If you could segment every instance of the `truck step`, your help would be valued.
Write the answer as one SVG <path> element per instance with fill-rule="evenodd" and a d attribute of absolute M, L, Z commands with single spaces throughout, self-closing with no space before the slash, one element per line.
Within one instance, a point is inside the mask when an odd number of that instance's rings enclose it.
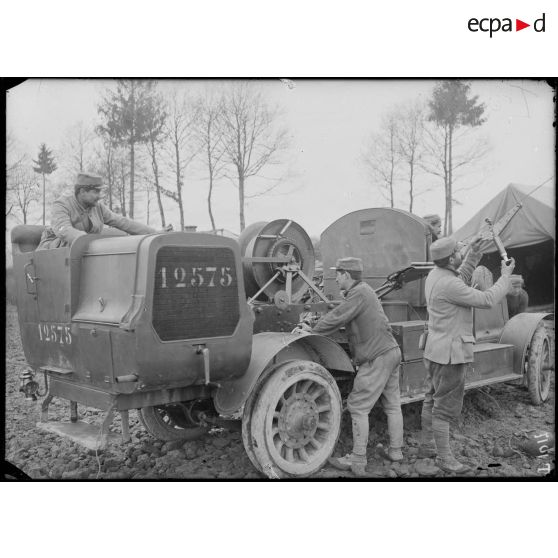
<path fill-rule="evenodd" d="M 38 422 L 37 427 L 48 432 L 50 432 L 62 437 L 67 438 L 91 450 L 98 451 L 103 449 L 102 445 L 101 426 L 92 424 L 82 421 L 73 422 L 59 421 L 50 421 L 46 422 Z M 108 442 L 120 442 L 120 437 L 118 434 L 108 433 Z"/>

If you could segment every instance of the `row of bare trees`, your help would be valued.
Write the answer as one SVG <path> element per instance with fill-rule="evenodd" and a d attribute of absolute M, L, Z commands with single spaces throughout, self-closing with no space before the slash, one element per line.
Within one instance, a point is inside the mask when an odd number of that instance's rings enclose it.
<path fill-rule="evenodd" d="M 471 131 L 485 122 L 484 113 L 486 106 L 478 101 L 478 96 L 470 95 L 470 84 L 457 80 L 447 80 L 436 83 L 431 98 L 426 102 L 416 101 L 393 107 L 383 118 L 378 131 L 372 134 L 365 144 L 360 160 L 372 183 L 393 208 L 396 204 L 396 194 L 405 189 L 408 197 L 408 211 L 413 212 L 416 198 L 436 186 L 424 186 L 424 180 L 418 181 L 419 174 L 427 174 L 439 178 L 443 183 L 445 205 L 444 224 L 444 235 L 452 234 L 452 208 L 454 203 L 460 203 L 456 196 L 455 182 L 462 176 L 462 172 L 485 156 L 489 149 L 487 141 Z"/>
<path fill-rule="evenodd" d="M 289 146 L 287 132 L 280 122 L 279 108 L 268 103 L 255 82 L 210 83 L 203 89 L 175 83 L 125 79 L 115 81 L 114 86 L 105 91 L 97 106 L 99 121 L 94 127 L 78 122 L 68 130 L 54 160 L 51 150 L 42 145 L 34 167 L 43 179 L 43 223 L 46 200 L 44 192 L 48 176 L 60 167 L 49 187 L 49 202 L 69 187 L 77 172 L 91 171 L 102 175 L 107 188 L 105 203 L 113 210 L 134 219 L 139 191 L 146 196 L 149 222 L 153 200 L 163 228 L 167 222 L 164 199 L 172 200 L 177 206 L 181 231 L 185 227 L 187 219 L 187 200 L 198 193 L 189 189 L 188 180 L 202 175 L 207 185 L 207 209 L 212 229 L 218 229 L 212 203 L 216 185 L 220 180 L 232 184 L 238 191 L 240 230 L 245 228 L 245 206 L 247 198 L 269 191 L 280 183 L 281 177 L 272 173 Z M 30 207 L 40 201 L 40 185 L 28 157 L 24 156 L 7 169 L 11 203 L 5 209 L 27 223 Z M 248 186 L 252 177 L 258 177 L 259 192 Z"/>
<path fill-rule="evenodd" d="M 154 81 L 118 80 L 115 91 L 107 91 L 98 109 L 102 122 L 96 129 L 97 134 L 104 139 L 105 158 L 102 167 L 111 193 L 113 185 L 118 192 L 121 209 L 124 213 L 127 201 L 129 217 L 134 218 L 135 175 L 138 169 L 136 163 L 136 150 L 141 145 L 146 156 L 138 168 L 149 183 L 148 196 L 154 191 L 162 226 L 166 223 L 163 196 L 177 203 L 181 230 L 185 225 L 185 198 L 192 193 L 187 191 L 186 184 L 189 168 L 194 162 L 203 169 L 204 177 L 207 181 L 207 208 L 213 231 L 217 228 L 212 207 L 212 198 L 216 181 L 227 178 L 238 188 L 240 230 L 245 228 L 245 204 L 248 178 L 259 176 L 264 168 L 278 162 L 288 146 L 286 130 L 278 125 L 278 108 L 269 106 L 256 86 L 248 82 L 238 82 L 224 86 L 208 87 L 194 94 L 186 90 L 173 88 L 165 94 Z M 120 150 L 127 150 L 129 165 L 127 198 L 122 182 L 117 186 L 115 166 L 107 152 Z M 278 182 L 272 181 L 270 189 Z"/>

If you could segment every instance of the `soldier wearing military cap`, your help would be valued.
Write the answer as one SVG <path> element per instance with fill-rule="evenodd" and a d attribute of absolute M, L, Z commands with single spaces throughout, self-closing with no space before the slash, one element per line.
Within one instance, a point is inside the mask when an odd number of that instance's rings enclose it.
<path fill-rule="evenodd" d="M 429 214 L 422 217 L 428 223 L 431 233 L 432 238 L 432 242 L 434 242 L 440 238 L 442 234 L 442 221 L 441 217 L 437 214 Z"/>
<path fill-rule="evenodd" d="M 373 289 L 366 283 L 362 281 L 363 264 L 361 258 L 347 257 L 338 260 L 335 267 L 337 284 L 345 294 L 345 300 L 330 312 L 323 316 L 313 328 L 301 324 L 301 329 L 324 335 L 335 334 L 341 327 L 346 325 L 353 360 L 359 366 L 347 404 L 352 419 L 353 441 L 353 452 L 343 457 L 330 459 L 330 463 L 340 469 L 347 470 L 351 469 L 356 475 L 364 475 L 367 462 L 367 448 L 369 433 L 369 413 L 379 398 L 387 416 L 390 445 L 387 456 L 394 461 L 401 461 L 403 457 L 401 449 L 403 445 L 403 422 L 400 399 L 399 376 L 399 367 L 401 360 L 401 352 L 393 336 L 386 316 L 379 300 Z"/>
<path fill-rule="evenodd" d="M 55 201 L 52 213 L 51 225 L 43 233 L 37 250 L 69 246 L 78 237 L 87 234 L 100 234 L 105 224 L 133 235 L 154 233 L 156 230 L 138 222 L 114 213 L 99 201 L 101 195 L 102 181 L 101 177 L 85 173 L 78 173 L 74 187 L 74 195 L 65 196 Z"/>
<path fill-rule="evenodd" d="M 507 300 L 509 318 L 511 318 L 519 313 L 526 312 L 529 302 L 528 293 L 523 289 L 524 281 L 522 275 L 518 275 L 512 274 L 510 278 L 511 285 L 510 290 L 506 296 Z"/>
<path fill-rule="evenodd" d="M 430 246 L 430 254 L 435 266 L 426 279 L 425 292 L 429 316 L 428 335 L 424 351 L 424 360 L 427 371 L 428 388 L 422 408 L 422 435 L 419 457 L 437 457 L 436 464 L 445 471 L 459 474 L 466 472 L 470 468 L 454 459 L 449 444 L 449 423 L 460 415 L 462 408 L 466 371 L 474 359 L 473 350 L 474 345 L 472 308 L 492 308 L 508 293 L 510 279 L 515 263 L 512 258 L 509 264 L 502 262 L 500 278 L 493 286 L 483 292 L 469 286 L 474 269 L 482 256 L 480 249 L 482 241 L 479 235 L 472 239 L 469 253 L 463 261 L 458 242 L 452 237 L 441 238 Z"/>

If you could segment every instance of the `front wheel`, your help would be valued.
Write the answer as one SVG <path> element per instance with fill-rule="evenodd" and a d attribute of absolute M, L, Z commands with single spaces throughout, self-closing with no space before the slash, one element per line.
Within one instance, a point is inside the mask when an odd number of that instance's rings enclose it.
<path fill-rule="evenodd" d="M 339 390 L 333 378 L 326 369 L 314 362 L 299 360 L 283 363 L 266 378 L 251 406 L 249 418 L 245 416 L 247 431 L 244 440 L 247 452 L 251 460 L 257 464 L 257 468 L 270 478 L 307 477 L 319 470 L 326 462 L 335 447 L 339 436 L 342 405 Z"/>
<path fill-rule="evenodd" d="M 549 396 L 551 375 L 553 368 L 551 345 L 551 340 L 542 321 L 537 327 L 532 336 L 528 355 L 527 374 L 528 389 L 531 398 L 531 402 L 535 405 L 540 405 L 546 401 Z"/>

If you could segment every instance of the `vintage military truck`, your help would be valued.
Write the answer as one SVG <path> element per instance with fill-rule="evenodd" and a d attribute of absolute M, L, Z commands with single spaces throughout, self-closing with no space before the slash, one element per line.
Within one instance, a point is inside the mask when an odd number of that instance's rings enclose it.
<path fill-rule="evenodd" d="M 311 279 L 315 264 L 313 245 L 302 227 L 287 218 L 250 225 L 237 241 L 212 234 L 177 232 L 130 237 L 117 232 L 79 237 L 70 248 L 36 251 L 42 227 L 18 226 L 11 231 L 19 320 L 24 351 L 30 368 L 22 380 L 22 389 L 30 399 L 39 392 L 38 379 L 44 374 L 46 393 L 38 426 L 96 448 L 106 446 L 115 411 L 120 413 L 123 440 L 129 440 L 128 410 L 136 409 L 145 428 L 160 440 L 195 439 L 223 420 L 241 420 L 243 443 L 254 466 L 269 477 L 307 477 L 320 469 L 332 453 L 339 435 L 342 410 L 341 392 L 348 389 L 355 373 L 343 330 L 331 338 L 305 333 L 290 333 L 302 318 L 314 320 L 340 302 L 329 266 L 344 255 L 360 256 L 365 262 L 365 279 L 378 291 L 403 353 L 401 388 L 404 403 L 423 398 L 425 373 L 417 340 L 427 318 L 422 283 L 429 269 L 430 230 L 423 221 L 408 213 L 390 209 L 368 209 L 345 216 L 326 229 L 321 240 L 325 274 L 325 293 L 316 288 Z M 521 314 L 508 321 L 505 301 L 494 309 L 475 313 L 477 348 L 468 387 L 527 378 L 535 404 L 546 400 L 552 368 L 551 345 L 543 325 L 547 314 Z M 48 421 L 48 407 L 54 396 L 68 400 L 70 421 Z M 78 419 L 78 404 L 107 411 L 101 426 L 93 425 Z"/>

